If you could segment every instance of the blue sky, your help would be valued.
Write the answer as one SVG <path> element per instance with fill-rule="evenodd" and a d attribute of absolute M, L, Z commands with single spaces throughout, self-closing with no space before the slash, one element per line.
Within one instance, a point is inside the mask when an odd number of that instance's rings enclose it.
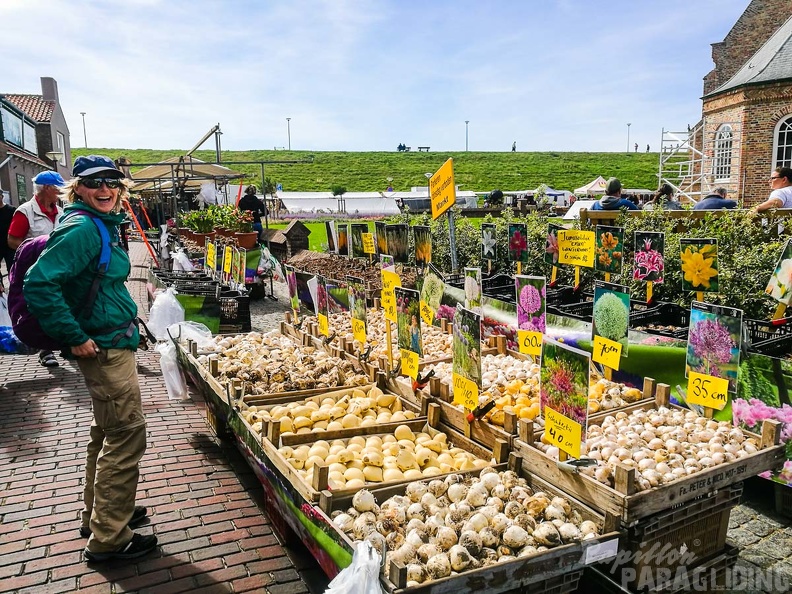
<path fill-rule="evenodd" d="M 702 78 L 712 67 L 710 44 L 723 39 L 750 0 L 423 0 L 282 0 L 1 0 L 0 92 L 40 93 L 40 76 L 56 77 L 74 146 L 84 146 L 80 112 L 84 110 L 89 147 L 188 149 L 217 122 L 221 124 L 223 148 L 236 150 L 287 146 L 287 117 L 291 118 L 291 147 L 302 150 L 394 151 L 397 144 L 431 146 L 433 151 L 465 150 L 465 120 L 469 120 L 469 150 L 503 151 L 516 141 L 518 150 L 624 151 L 630 122 L 630 143 L 658 148 L 662 128 L 680 130 L 700 119 Z"/>

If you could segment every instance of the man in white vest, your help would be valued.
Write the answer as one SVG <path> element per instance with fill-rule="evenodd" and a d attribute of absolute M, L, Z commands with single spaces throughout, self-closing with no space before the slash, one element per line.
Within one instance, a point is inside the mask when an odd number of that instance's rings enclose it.
<path fill-rule="evenodd" d="M 34 199 L 24 203 L 17 208 L 12 218 L 8 233 L 7 244 L 12 250 L 16 250 L 21 243 L 26 239 L 50 234 L 55 227 L 63 210 L 59 204 L 60 190 L 65 184 L 61 175 L 53 171 L 46 171 L 38 174 L 33 178 L 34 188 Z M 39 358 L 41 365 L 48 367 L 55 367 L 59 364 L 52 351 L 40 351 Z"/>

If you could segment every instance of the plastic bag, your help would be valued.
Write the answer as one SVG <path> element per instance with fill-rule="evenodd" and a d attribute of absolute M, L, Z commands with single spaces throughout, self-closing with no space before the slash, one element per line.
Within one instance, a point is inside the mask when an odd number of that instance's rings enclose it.
<path fill-rule="evenodd" d="M 369 541 L 362 541 L 357 543 L 351 564 L 340 572 L 328 585 L 325 594 L 382 594 L 383 590 L 380 585 L 379 580 L 381 562 L 380 555 Z"/>
<path fill-rule="evenodd" d="M 176 292 L 175 288 L 171 287 L 165 291 L 157 295 L 151 308 L 149 314 L 148 326 L 151 331 L 158 340 L 164 340 L 168 339 L 167 328 L 172 325 L 185 321 L 185 313 L 183 307 L 176 298 Z"/>
<path fill-rule="evenodd" d="M 157 343 L 155 348 L 160 354 L 160 366 L 165 383 L 169 400 L 182 400 L 189 399 L 189 393 L 187 387 L 185 378 L 181 369 L 179 368 L 177 360 L 176 347 L 172 341 Z"/>
<path fill-rule="evenodd" d="M 186 340 L 193 340 L 199 349 L 207 348 L 214 344 L 211 331 L 203 324 L 192 321 L 184 321 L 172 325 L 167 328 L 168 334 L 174 339 L 186 344 Z"/>
<path fill-rule="evenodd" d="M 194 271 L 194 266 L 185 252 L 181 250 L 178 250 L 173 257 L 173 271 L 183 271 L 190 272 Z"/>
<path fill-rule="evenodd" d="M 11 317 L 10 317 L 8 309 L 8 302 L 5 293 L 1 293 L 0 296 L 0 327 L 11 327 L 12 325 Z"/>

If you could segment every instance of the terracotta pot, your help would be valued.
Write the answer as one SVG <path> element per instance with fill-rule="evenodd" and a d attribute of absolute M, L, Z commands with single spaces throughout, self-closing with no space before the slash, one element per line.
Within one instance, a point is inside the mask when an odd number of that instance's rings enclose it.
<path fill-rule="evenodd" d="M 203 247 L 207 239 L 212 240 L 216 239 L 217 232 L 213 231 L 209 233 L 193 233 L 193 239 L 199 246 Z"/>
<path fill-rule="evenodd" d="M 192 230 L 185 228 L 180 228 L 179 231 L 179 235 L 185 239 L 188 240 L 194 240 L 194 234 Z"/>
<path fill-rule="evenodd" d="M 240 248 L 251 249 L 255 247 L 257 242 L 258 233 L 254 231 L 255 232 L 236 232 L 234 236 Z"/>
<path fill-rule="evenodd" d="M 229 238 L 234 236 L 234 232 L 224 227 L 219 227 L 215 229 L 217 235 L 224 237 L 229 237 Z"/>

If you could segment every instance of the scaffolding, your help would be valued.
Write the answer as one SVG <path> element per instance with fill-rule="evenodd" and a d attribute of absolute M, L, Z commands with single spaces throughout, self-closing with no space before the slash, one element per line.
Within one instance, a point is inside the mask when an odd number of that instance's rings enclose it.
<path fill-rule="evenodd" d="M 717 122 L 717 126 L 703 118 L 698 124 L 684 132 L 676 132 L 664 129 L 662 131 L 658 176 L 660 184 L 666 183 L 672 186 L 682 201 L 688 200 L 694 203 L 713 192 L 718 187 L 726 187 L 730 193 L 737 194 L 741 190 L 740 183 L 741 125 L 736 122 Z"/>

